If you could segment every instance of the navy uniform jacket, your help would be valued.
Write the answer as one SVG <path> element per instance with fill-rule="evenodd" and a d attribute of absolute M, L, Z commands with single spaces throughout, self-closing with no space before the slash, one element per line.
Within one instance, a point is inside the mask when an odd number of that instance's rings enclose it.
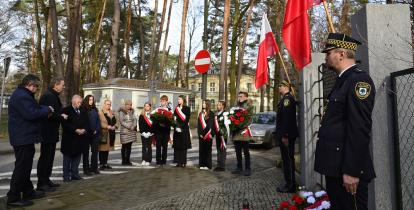
<path fill-rule="evenodd" d="M 294 98 L 290 93 L 286 93 L 282 98 L 279 103 L 278 106 L 277 114 L 276 127 L 276 139 L 280 139 L 284 137 L 291 139 L 295 139 L 298 135 L 298 130 L 296 116 L 296 102 Z"/>
<path fill-rule="evenodd" d="M 372 113 L 375 97 L 375 87 L 371 78 L 367 73 L 359 69 L 355 66 L 353 66 L 344 72 L 337 80 L 334 87 L 328 97 L 327 109 L 321 123 L 319 131 L 319 139 L 317 142 L 315 156 L 315 171 L 327 176 L 336 177 L 341 177 L 345 174 L 368 181 L 376 177 L 369 147 L 371 135 L 372 123 Z"/>

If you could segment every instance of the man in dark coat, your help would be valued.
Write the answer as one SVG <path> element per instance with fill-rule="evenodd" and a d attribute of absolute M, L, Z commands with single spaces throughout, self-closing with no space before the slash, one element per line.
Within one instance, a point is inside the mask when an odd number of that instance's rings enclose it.
<path fill-rule="evenodd" d="M 61 151 L 63 155 L 63 181 L 68 182 L 72 180 L 78 180 L 82 179 L 79 174 L 79 169 L 78 169 L 83 149 L 88 142 L 88 140 L 89 122 L 87 111 L 81 108 L 82 98 L 78 95 L 74 95 L 72 98 L 72 102 L 70 106 L 65 107 L 62 112 L 68 116 L 67 120 L 64 120 L 62 124 L 63 128 L 62 140 L 61 145 Z"/>
<path fill-rule="evenodd" d="M 279 101 L 277 113 L 276 130 L 276 140 L 279 144 L 282 157 L 284 174 L 285 181 L 285 185 L 277 188 L 277 192 L 287 193 L 291 193 L 295 192 L 296 187 L 295 176 L 295 166 L 294 153 L 295 141 L 298 136 L 298 131 L 296 117 L 296 102 L 294 98 L 290 93 L 291 88 L 291 84 L 286 81 L 282 81 L 279 86 L 279 92 L 282 96 L 281 100 Z"/>
<path fill-rule="evenodd" d="M 61 121 L 68 117 L 61 114 L 62 105 L 60 100 L 59 95 L 65 88 L 65 83 L 63 78 L 53 78 L 51 81 L 50 86 L 41 97 L 39 101 L 39 104 L 53 107 L 54 113 L 47 119 L 43 121 L 42 126 L 42 136 L 43 140 L 41 144 L 41 150 L 40 155 L 37 166 L 37 176 L 38 178 L 37 189 L 43 191 L 53 191 L 55 187 L 59 187 L 59 184 L 53 183 L 50 178 L 52 171 L 56 148 L 56 144 L 59 140 L 59 130 Z"/>
<path fill-rule="evenodd" d="M 375 87 L 371 78 L 365 71 L 359 69 L 355 63 L 355 53 L 357 46 L 361 43 L 346 35 L 337 33 L 330 33 L 328 39 L 324 52 L 326 55 L 326 63 L 328 67 L 340 74 L 328 98 L 327 108 L 323 117 L 319 131 L 319 139 L 317 142 L 315 156 L 315 170 L 321 174 L 325 175 L 327 192 L 330 198 L 332 209 L 367 209 L 368 193 L 368 184 L 375 176 L 374 168 L 369 147 L 371 137 L 372 121 L 372 114 L 375 98 Z"/>
<path fill-rule="evenodd" d="M 30 177 L 35 149 L 34 144 L 41 142 L 41 121 L 47 118 L 53 111 L 54 108 L 38 104 L 34 97 L 40 83 L 39 77 L 30 74 L 25 76 L 17 89 L 12 93 L 8 106 L 8 127 L 10 143 L 13 147 L 16 159 L 15 166 L 10 184 L 10 189 L 7 195 L 7 204 L 11 206 L 28 206 L 34 203 L 29 200 L 44 197 L 44 192 L 34 190 Z"/>

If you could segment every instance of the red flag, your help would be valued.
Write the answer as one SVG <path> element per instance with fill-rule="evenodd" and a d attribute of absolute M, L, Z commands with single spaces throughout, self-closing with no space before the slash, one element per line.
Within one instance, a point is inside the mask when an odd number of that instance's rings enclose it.
<path fill-rule="evenodd" d="M 269 23 L 266 14 L 263 14 L 262 24 L 261 31 L 257 61 L 256 76 L 255 86 L 258 89 L 262 86 L 267 83 L 268 79 L 268 63 L 267 58 L 276 54 L 279 50 L 277 45 L 273 34 Z"/>
<path fill-rule="evenodd" d="M 294 61 L 297 70 L 301 70 L 305 66 L 311 62 L 311 46 L 309 24 L 307 10 L 312 7 L 322 2 L 324 0 L 288 0 L 286 8 L 283 27 L 282 32 L 282 37 L 286 46 L 286 47 Z"/>

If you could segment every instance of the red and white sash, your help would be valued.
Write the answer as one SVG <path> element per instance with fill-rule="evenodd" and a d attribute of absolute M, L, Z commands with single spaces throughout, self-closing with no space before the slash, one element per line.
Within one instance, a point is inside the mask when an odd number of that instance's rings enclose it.
<path fill-rule="evenodd" d="M 204 113 L 201 113 L 199 118 L 200 120 L 201 125 L 203 130 L 207 127 L 207 125 L 204 118 Z M 211 129 L 209 129 L 209 130 L 206 134 L 205 136 L 204 134 L 203 140 L 210 141 L 212 137 L 211 136 Z"/>
<path fill-rule="evenodd" d="M 186 118 L 186 115 L 181 111 L 181 107 L 180 109 L 178 105 L 175 110 L 175 111 L 182 121 L 185 122 Z"/>
<path fill-rule="evenodd" d="M 216 133 L 219 133 L 220 129 L 219 130 L 219 125 L 217 117 L 217 116 L 216 114 L 214 122 L 215 124 Z"/>
<path fill-rule="evenodd" d="M 152 122 L 146 115 L 146 113 L 143 115 L 144 119 L 149 127 L 152 127 Z"/>
<path fill-rule="evenodd" d="M 242 137 L 252 137 L 252 135 L 251 131 L 250 126 L 248 126 L 240 133 L 244 136 Z"/>

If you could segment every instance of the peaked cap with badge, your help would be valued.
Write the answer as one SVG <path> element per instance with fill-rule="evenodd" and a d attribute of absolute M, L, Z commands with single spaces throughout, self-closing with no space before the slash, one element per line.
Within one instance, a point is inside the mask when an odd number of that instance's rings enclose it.
<path fill-rule="evenodd" d="M 353 38 L 347 35 L 339 33 L 330 33 L 328 36 L 324 50 L 323 49 L 322 53 L 325 53 L 333 49 L 341 48 L 356 51 L 359 44 L 360 46 L 361 44 L 362 43 Z"/>

